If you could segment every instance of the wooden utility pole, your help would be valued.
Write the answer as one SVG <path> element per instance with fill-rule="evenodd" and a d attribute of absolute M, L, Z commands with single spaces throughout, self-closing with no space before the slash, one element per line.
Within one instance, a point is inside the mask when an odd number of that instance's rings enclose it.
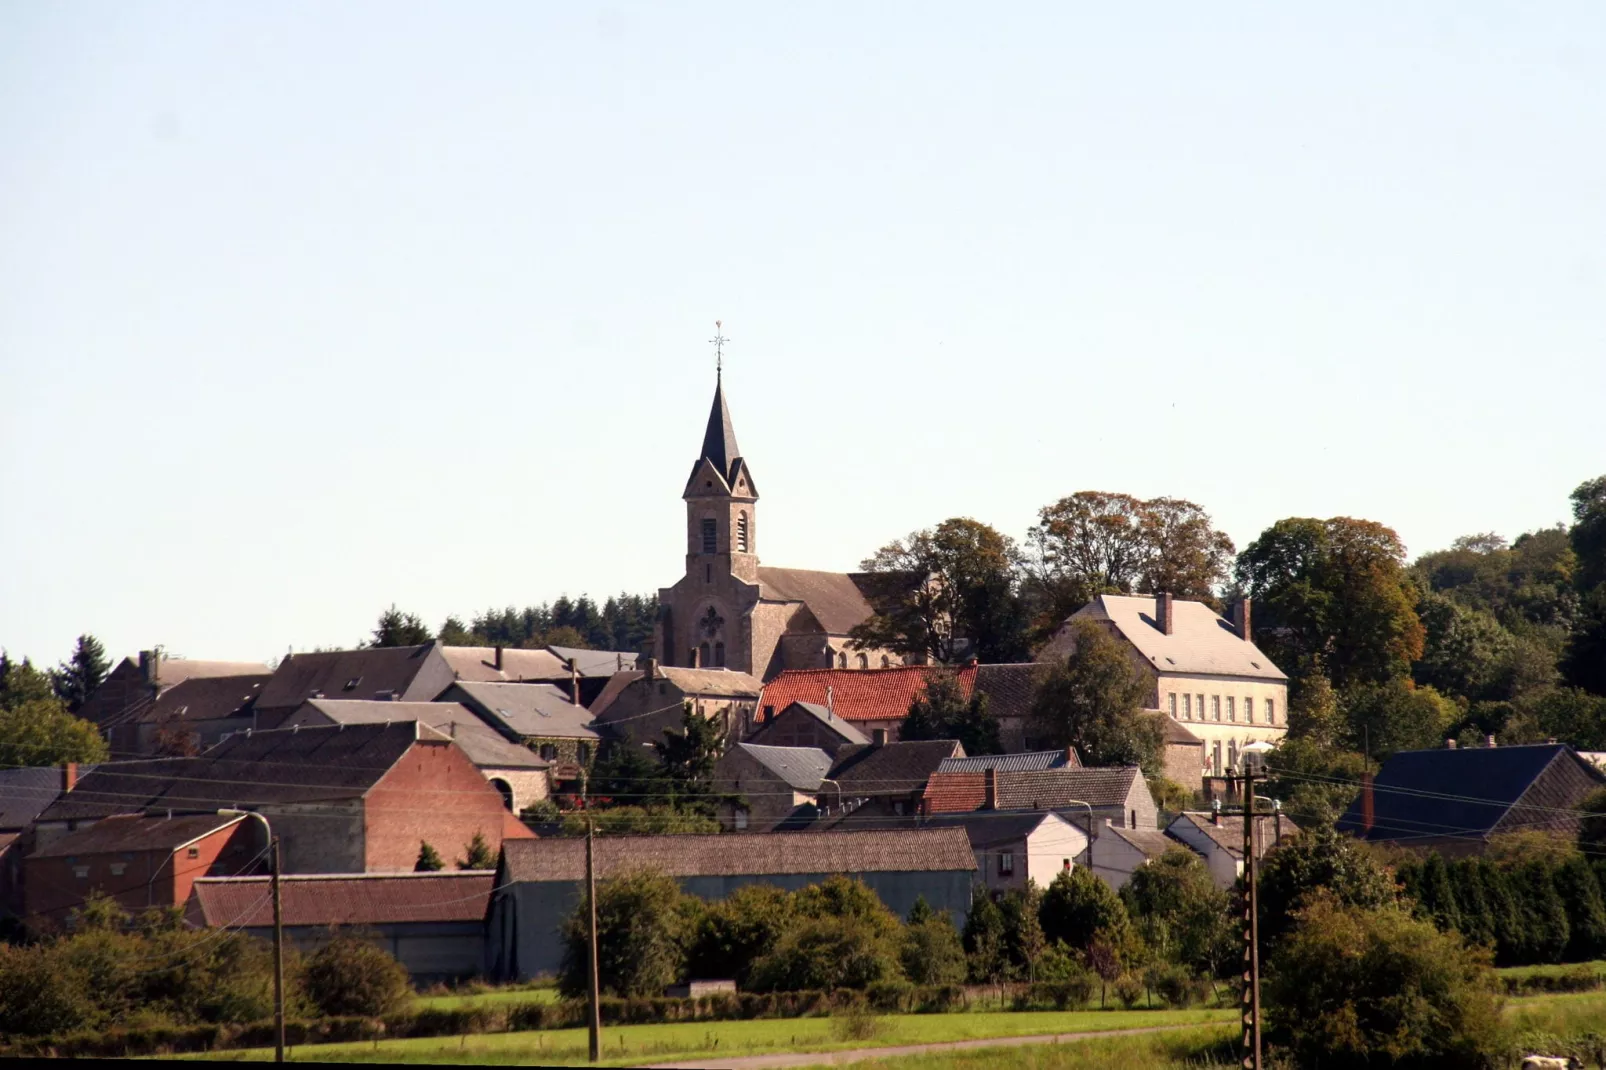
<path fill-rule="evenodd" d="M 587 900 L 589 914 L 588 933 L 589 955 L 589 1056 L 591 1062 L 598 1062 L 601 1056 L 599 963 L 594 850 L 594 829 L 592 819 L 587 813 L 586 863 Z"/>
<path fill-rule="evenodd" d="M 1245 1070 L 1262 1070 L 1260 998 L 1259 984 L 1260 972 L 1258 937 L 1258 887 L 1254 829 L 1254 785 L 1256 777 L 1249 762 L 1244 761 L 1242 777 L 1244 838 L 1243 847 L 1245 871 L 1243 895 L 1244 949 L 1241 1007 L 1243 1057 L 1241 1065 Z"/>
<path fill-rule="evenodd" d="M 283 929 L 281 883 L 281 851 L 279 837 L 273 836 L 270 843 L 271 853 L 271 889 L 273 908 L 274 932 L 275 1061 L 281 1063 L 285 1060 L 285 1018 L 283 952 Z"/>

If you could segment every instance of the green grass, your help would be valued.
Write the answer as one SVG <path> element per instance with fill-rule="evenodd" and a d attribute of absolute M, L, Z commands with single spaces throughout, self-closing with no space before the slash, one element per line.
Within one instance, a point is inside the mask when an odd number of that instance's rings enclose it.
<path fill-rule="evenodd" d="M 1219 1045 L 1237 1038 L 1235 1026 L 1203 1026 L 1166 1033 L 1092 1039 L 1071 1043 L 983 1049 L 932 1055 L 919 1055 L 861 1061 L 853 1064 L 859 1070 L 991 1070 L 1004 1064 L 1016 1070 L 1106 1070 L 1111 1067 L 1140 1067 L 1146 1070 L 1200 1070 L 1207 1067 L 1237 1067 L 1237 1060 L 1216 1050 Z"/>
<path fill-rule="evenodd" d="M 1606 976 L 1606 959 L 1579 963 L 1534 965 L 1502 968 L 1496 971 L 1502 978 L 1523 979 L 1543 976 L 1548 977 L 1562 976 L 1588 967 L 1599 975 Z"/>
<path fill-rule="evenodd" d="M 432 1009 L 436 1010 L 457 1009 L 475 1006 L 487 1006 L 528 1003 L 551 1004 L 559 1001 L 558 989 L 550 987 L 540 987 L 497 989 L 479 993 L 418 996 L 413 1005 L 419 1009 Z"/>
<path fill-rule="evenodd" d="M 1507 1001 L 1506 1017 L 1517 1028 L 1547 1032 L 1562 1036 L 1570 1036 L 1606 1028 L 1606 991 L 1536 995 L 1511 999 Z"/>
<path fill-rule="evenodd" d="M 830 1018 L 781 1019 L 604 1027 L 605 1063 L 617 1066 L 683 1058 L 730 1056 L 792 1051 L 821 1051 L 1051 1033 L 1067 1033 L 1166 1025 L 1211 1025 L 1234 1020 L 1233 1010 L 1193 1010 L 1145 1011 L 1013 1012 L 881 1016 L 880 1029 L 872 1041 L 839 1038 Z M 308 1061 L 458 1063 L 528 1063 L 569 1064 L 587 1062 L 587 1036 L 584 1028 L 551 1031 L 492 1034 L 306 1046 L 293 1051 Z M 207 1059 L 272 1059 L 272 1049 L 206 1053 Z"/>

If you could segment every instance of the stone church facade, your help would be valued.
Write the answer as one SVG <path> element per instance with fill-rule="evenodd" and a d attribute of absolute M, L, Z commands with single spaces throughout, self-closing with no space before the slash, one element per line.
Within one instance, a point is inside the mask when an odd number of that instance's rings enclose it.
<path fill-rule="evenodd" d="M 733 669 L 767 680 L 785 669 L 887 667 L 904 661 L 891 651 L 853 646 L 848 633 L 875 612 L 873 599 L 898 596 L 907 582 L 890 576 L 767 567 L 759 563 L 758 491 L 751 471 L 739 452 L 721 380 L 716 389 L 701 451 L 682 495 L 686 505 L 686 574 L 673 586 L 659 590 L 660 614 L 654 637 L 654 655 L 662 665 Z"/>

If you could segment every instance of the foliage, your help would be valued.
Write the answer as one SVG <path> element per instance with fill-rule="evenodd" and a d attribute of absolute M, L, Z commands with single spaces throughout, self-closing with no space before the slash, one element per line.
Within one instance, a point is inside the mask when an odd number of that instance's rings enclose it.
<path fill-rule="evenodd" d="M 645 805 L 666 800 L 670 793 L 665 772 L 654 750 L 622 739 L 610 738 L 604 741 L 593 765 L 588 783 L 589 793 L 593 798 L 602 797 L 622 805 Z"/>
<path fill-rule="evenodd" d="M 563 816 L 560 835 L 573 837 L 586 835 L 588 820 L 598 835 L 672 835 L 717 834 L 721 829 L 719 822 L 705 813 L 668 806 L 612 806 Z"/>
<path fill-rule="evenodd" d="M 1014 979 L 1035 980 L 1035 965 L 1048 945 L 1039 915 L 1044 893 L 1029 879 L 1023 888 L 1007 890 L 999 898 L 999 907 L 1004 923 L 1004 945 L 1008 963 L 1008 971 Z"/>
<path fill-rule="evenodd" d="M 1046 939 L 1086 952 L 1100 939 L 1118 951 L 1130 941 L 1130 919 L 1121 898 L 1086 867 L 1077 866 L 1060 872 L 1045 891 L 1040 908 L 1040 920 Z"/>
<path fill-rule="evenodd" d="M 400 612 L 393 603 L 388 609 L 382 612 L 375 626 L 369 646 L 377 648 L 416 646 L 431 642 L 434 637 L 425 624 L 414 614 Z"/>
<path fill-rule="evenodd" d="M 523 821 L 534 824 L 548 824 L 561 821 L 563 816 L 562 812 L 557 802 L 550 798 L 543 798 L 532 802 L 521 811 L 519 816 Z"/>
<path fill-rule="evenodd" d="M 71 657 L 51 673 L 53 687 L 56 695 L 70 712 L 77 712 L 101 684 L 110 671 L 111 664 L 100 641 L 92 635 L 86 633 L 78 637 Z"/>
<path fill-rule="evenodd" d="M 867 918 L 852 915 L 842 916 L 807 917 L 786 931 L 771 951 L 753 963 L 750 984 L 755 991 L 861 989 L 878 982 L 900 978 L 902 972 L 898 943 L 883 929 Z"/>
<path fill-rule="evenodd" d="M 688 701 L 683 706 L 680 731 L 665 728 L 663 740 L 654 743 L 670 798 L 674 802 L 712 803 L 714 797 L 713 784 L 715 765 L 723 749 L 724 739 L 719 723 L 698 713 Z"/>
<path fill-rule="evenodd" d="M 1368 767 L 1361 753 L 1336 748 L 1309 737 L 1289 736 L 1280 746 L 1265 755 L 1265 767 L 1268 777 L 1265 791 L 1269 796 L 1282 801 L 1285 809 L 1301 827 L 1331 826 L 1355 798 L 1361 776 Z"/>
<path fill-rule="evenodd" d="M 1561 667 L 1569 683 L 1597 695 L 1606 695 L 1606 582 L 1595 587 L 1584 595 L 1575 628 Z"/>
<path fill-rule="evenodd" d="M 494 870 L 497 866 L 497 854 L 491 850 L 487 841 L 482 832 L 476 831 L 471 840 L 465 847 L 465 857 L 456 862 L 458 870 Z M 421 849 L 420 862 L 424 854 Z"/>
<path fill-rule="evenodd" d="M 1346 694 L 1342 703 L 1349 729 L 1346 741 L 1352 748 L 1366 746 L 1371 757 L 1385 757 L 1397 750 L 1428 749 L 1441 745 L 1460 715 L 1459 707 L 1430 687 L 1414 687 L 1408 679 L 1396 678 L 1384 683 L 1359 685 Z"/>
<path fill-rule="evenodd" d="M 603 880 L 597 883 L 598 983 L 603 992 L 625 997 L 655 995 L 682 977 L 686 949 L 695 929 L 688 929 L 682 894 L 673 879 L 655 870 L 642 870 Z M 585 897 L 561 925 L 564 949 L 558 988 L 567 998 L 579 998 L 589 990 L 589 912 Z"/>
<path fill-rule="evenodd" d="M 906 925 L 900 955 L 900 961 L 904 972 L 911 982 L 924 985 L 961 984 L 967 977 L 967 960 L 962 939 L 948 914 L 928 910 L 921 916 L 918 909 L 926 904 L 923 898 L 917 900 Z"/>
<path fill-rule="evenodd" d="M 1398 888 L 1386 868 L 1355 841 L 1322 825 L 1305 830 L 1265 858 L 1259 877 L 1260 934 L 1267 946 L 1274 946 L 1293 924 L 1296 913 L 1308 906 L 1317 894 L 1328 894 L 1338 905 L 1372 909 L 1395 903 Z"/>
<path fill-rule="evenodd" d="M 1578 836 L 1578 843 L 1580 850 L 1588 852 L 1598 857 L 1606 856 L 1606 787 L 1593 792 L 1583 800 L 1579 808 L 1584 815 L 1581 819 Z"/>
<path fill-rule="evenodd" d="M 994 983 L 1006 979 L 1009 968 L 1004 917 L 992 895 L 983 887 L 978 886 L 974 891 L 962 938 L 969 978 L 974 983 Z"/>
<path fill-rule="evenodd" d="M 1070 623 L 1075 649 L 1062 661 L 1051 664 L 1038 680 L 1030 716 L 1035 745 L 1050 748 L 1074 747 L 1087 766 L 1141 765 L 1150 774 L 1159 772 L 1164 727 L 1155 716 L 1142 712 L 1149 688 L 1136 672 L 1121 644 L 1096 622 L 1078 618 Z"/>
<path fill-rule="evenodd" d="M 1155 776 L 1147 779 L 1147 785 L 1159 811 L 1176 813 L 1187 809 L 1193 800 L 1193 793 L 1174 781 L 1162 776 Z"/>
<path fill-rule="evenodd" d="M 1591 694 L 1579 688 L 1557 688 L 1546 693 L 1531 704 L 1536 739 L 1553 738 L 1565 741 L 1580 750 L 1606 750 L 1606 696 Z"/>
<path fill-rule="evenodd" d="M 1469 948 L 1457 934 L 1443 934 L 1397 907 L 1358 907 L 1322 894 L 1300 910 L 1295 927 L 1274 956 L 1264 990 L 1269 1039 L 1286 1047 L 1296 1064 L 1329 1067 L 1464 1067 L 1486 1065 L 1501 1047 L 1500 1003 L 1486 953 Z"/>
<path fill-rule="evenodd" d="M 967 755 L 976 756 L 1002 753 L 999 723 L 990 713 L 988 695 L 976 690 L 967 702 L 956 674 L 947 672 L 930 674 L 922 690 L 912 702 L 898 732 L 899 740 L 955 739 L 960 741 Z"/>
<path fill-rule="evenodd" d="M 1381 683 L 1404 675 L 1422 655 L 1423 628 L 1414 608 L 1417 600 L 1414 584 L 1404 568 L 1404 547 L 1395 531 L 1375 522 L 1341 517 L 1326 520 L 1291 518 L 1278 521 L 1259 536 L 1238 558 L 1235 575 L 1238 588 L 1256 600 L 1255 637 L 1257 644 L 1296 681 L 1313 674 L 1326 675 L 1341 692 L 1356 684 Z"/>
<path fill-rule="evenodd" d="M 1180 846 L 1168 849 L 1162 856 L 1137 869 L 1119 895 L 1145 944 L 1160 956 L 1200 972 L 1219 973 L 1238 949 L 1228 893 L 1218 889 L 1200 856 Z"/>
<path fill-rule="evenodd" d="M 12 661 L 4 650 L 0 650 L 0 711 L 14 710 L 26 702 L 49 701 L 57 698 L 49 675 L 35 668 L 26 657 L 20 662 Z"/>
<path fill-rule="evenodd" d="M 687 975 L 693 979 L 732 978 L 743 990 L 749 986 L 752 964 L 772 951 L 794 918 L 791 895 L 773 885 L 755 884 L 740 887 L 724 900 L 708 904 L 702 914 L 688 953 Z"/>
<path fill-rule="evenodd" d="M 420 851 L 415 864 L 415 872 L 435 872 L 444 870 L 446 865 L 436 849 L 426 841 L 421 841 Z"/>
<path fill-rule="evenodd" d="M 0 709 L 0 768 L 61 765 L 71 762 L 88 763 L 105 761 L 109 754 L 105 742 L 93 724 L 68 712 L 55 697 L 25 700 L 8 708 Z"/>
<path fill-rule="evenodd" d="M 304 971 L 304 982 L 308 996 L 322 1014 L 333 1016 L 348 1015 L 377 1016 L 394 1011 L 406 1003 L 411 994 L 407 971 L 395 958 L 369 940 L 357 935 L 339 933 L 308 956 Z"/>
<path fill-rule="evenodd" d="M 442 642 L 447 642 L 448 625 L 453 626 L 451 645 L 490 646 L 531 649 L 554 645 L 604 650 L 648 652 L 659 608 L 656 594 L 638 595 L 623 593 L 608 598 L 600 608 L 588 595 L 572 599 L 565 595 L 554 601 L 520 609 L 510 606 L 500 610 L 490 609 L 474 616 L 465 630 L 458 618 L 450 617 L 442 627 Z"/>
<path fill-rule="evenodd" d="M 1010 661 L 1025 653 L 1016 578 L 1020 554 L 1013 540 L 987 525 L 959 516 L 887 544 L 861 564 L 864 571 L 882 579 L 887 597 L 872 599 L 883 608 L 850 632 L 854 643 L 861 648 L 887 648 L 912 657 L 952 664 L 965 649 L 985 662 Z"/>

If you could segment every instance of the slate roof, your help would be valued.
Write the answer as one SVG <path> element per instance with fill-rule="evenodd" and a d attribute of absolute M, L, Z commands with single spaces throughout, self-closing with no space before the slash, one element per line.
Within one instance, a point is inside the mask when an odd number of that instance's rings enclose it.
<path fill-rule="evenodd" d="M 1035 694 L 1037 674 L 1045 667 L 1038 663 L 978 665 L 974 681 L 974 689 L 987 695 L 989 713 L 1000 719 L 1025 719 L 1030 716 L 1032 701 Z"/>
<path fill-rule="evenodd" d="M 733 483 L 736 463 L 741 457 L 734 433 L 733 424 L 723 393 L 721 376 L 716 382 L 716 389 L 698 462 L 707 459 L 729 484 Z"/>
<path fill-rule="evenodd" d="M 378 724 L 305 728 L 232 735 L 198 757 L 103 763 L 81 777 L 74 790 L 61 796 L 40 815 L 40 821 L 96 819 L 113 815 L 170 809 L 179 812 L 260 805 L 360 798 L 411 748 L 423 732 L 440 739 L 435 731 L 411 721 L 389 725 Z"/>
<path fill-rule="evenodd" d="M 32 767 L 26 768 L 0 769 L 0 830 L 22 830 L 33 824 L 41 812 L 51 805 L 61 793 L 64 771 L 58 767 Z M 94 767 L 85 765 L 79 768 L 80 775 Z"/>
<path fill-rule="evenodd" d="M 1165 832 L 1155 829 L 1131 829 L 1111 824 L 1100 830 L 1100 835 L 1108 834 L 1124 841 L 1143 853 L 1150 860 L 1156 859 L 1164 855 L 1166 851 L 1174 847 L 1187 848 L 1181 842 L 1168 836 Z"/>
<path fill-rule="evenodd" d="M 60 857 L 122 852 L 176 850 L 217 831 L 231 827 L 247 819 L 241 816 L 227 817 L 213 813 L 203 815 L 164 817 L 115 816 L 99 821 L 87 828 L 69 833 L 33 853 L 32 858 Z"/>
<path fill-rule="evenodd" d="M 310 698 L 383 700 L 393 696 L 400 700 L 429 701 L 452 683 L 451 670 L 435 643 L 409 647 L 383 648 L 291 654 L 280 664 L 258 697 L 258 710 L 293 710 Z"/>
<path fill-rule="evenodd" d="M 1184 822 L 1191 824 L 1213 843 L 1236 859 L 1242 860 L 1243 855 L 1244 819 L 1242 815 L 1222 814 L 1219 826 L 1214 822 L 1212 814 L 1204 812 L 1185 812 L 1174 819 L 1168 829 Z M 1297 825 L 1286 815 L 1281 818 L 1281 838 L 1277 834 L 1278 820 L 1274 815 L 1256 814 L 1256 836 L 1261 853 L 1290 839 L 1300 831 Z"/>
<path fill-rule="evenodd" d="M 910 793 L 921 790 L 946 758 L 963 755 L 963 747 L 955 739 L 888 743 L 883 745 L 847 745 L 838 750 L 827 776 L 839 786 L 844 796 L 851 797 Z"/>
<path fill-rule="evenodd" d="M 286 875 L 281 878 L 283 924 L 289 926 L 370 925 L 440 922 L 479 922 L 485 917 L 495 878 L 494 871 L 441 871 L 430 873 L 388 873 L 317 875 Z M 264 928 L 273 924 L 269 877 L 202 877 L 195 882 L 187 912 L 192 924 L 208 927 Z"/>
<path fill-rule="evenodd" d="M 980 772 L 990 769 L 1005 771 L 1037 771 L 1067 767 L 1080 767 L 1080 762 L 1073 748 L 945 759 L 939 768 L 940 773 Z"/>
<path fill-rule="evenodd" d="M 906 829 L 894 831 L 859 831 L 752 833 L 724 835 L 608 836 L 595 839 L 596 875 L 604 878 L 642 868 L 654 868 L 672 877 L 897 872 L 975 871 L 975 860 L 967 838 L 961 829 Z M 584 880 L 585 871 L 585 840 L 564 837 L 504 843 L 504 883 Z"/>
<path fill-rule="evenodd" d="M 795 701 L 827 706 L 828 688 L 830 693 L 829 705 L 836 717 L 851 721 L 900 720 L 907 715 L 911 703 L 922 694 L 929 678 L 940 673 L 956 674 L 962 692 L 968 699 L 974 686 L 979 667 L 901 666 L 858 670 L 834 669 L 785 670 L 764 686 L 763 705 L 774 705 L 778 712 Z"/>
<path fill-rule="evenodd" d="M 1202 748 L 1204 744 L 1203 740 L 1194 734 L 1184 725 L 1175 720 L 1168 715 L 1162 713 L 1157 715 L 1163 725 L 1163 743 L 1173 745 L 1196 745 Z"/>
<path fill-rule="evenodd" d="M 607 677 L 620 670 L 634 668 L 638 657 L 637 652 L 595 650 L 548 645 L 547 650 L 566 663 L 571 658 L 575 660 L 577 669 L 582 677 Z M 565 663 L 564 676 L 569 674 Z"/>
<path fill-rule="evenodd" d="M 153 724 L 167 722 L 190 722 L 224 719 L 248 714 L 262 688 L 272 678 L 270 673 L 238 676 L 196 676 L 163 688 L 155 698 L 136 703 L 103 718 L 99 723 L 103 729 L 128 724 Z"/>
<path fill-rule="evenodd" d="M 1151 596 L 1100 595 L 1071 618 L 1108 620 L 1158 672 L 1200 675 L 1225 675 L 1283 681 L 1288 677 L 1252 643 L 1239 637 L 1231 625 L 1202 602 L 1173 599 L 1173 634 L 1165 635 L 1155 623 L 1156 599 Z M 1048 646 L 1050 650 L 1062 653 L 1063 629 Z"/>
<path fill-rule="evenodd" d="M 1022 840 L 1046 821 L 1066 821 L 1062 816 L 1046 811 L 1015 811 L 1011 812 L 982 811 L 978 812 L 934 814 L 919 827 L 926 828 L 942 828 L 957 827 L 965 830 L 973 848 L 979 849 Z"/>
<path fill-rule="evenodd" d="M 555 685 L 459 681 L 446 695 L 453 696 L 461 695 L 463 703 L 488 723 L 512 735 L 534 738 L 571 738 L 594 741 L 600 737 L 592 728 L 593 716 L 585 707 L 573 704 L 566 693 Z"/>
<path fill-rule="evenodd" d="M 776 712 L 777 718 L 788 710 L 795 709 L 817 720 L 841 738 L 846 744 L 869 744 L 872 740 L 845 719 L 835 715 L 823 705 L 806 702 L 795 702 Z"/>
<path fill-rule="evenodd" d="M 885 589 L 893 584 L 886 574 L 846 573 L 761 566 L 757 569 L 761 600 L 805 604 L 824 634 L 844 636 L 875 613 L 875 602 L 889 600 L 893 595 Z M 899 580 L 905 590 L 914 585 L 914 577 Z"/>
<path fill-rule="evenodd" d="M 818 748 L 766 746 L 748 743 L 737 743 L 737 748 L 762 765 L 789 786 L 799 791 L 816 792 L 821 788 L 821 780 L 832 766 L 832 757 Z"/>
<path fill-rule="evenodd" d="M 1495 831 L 1555 824 L 1556 810 L 1574 809 L 1589 787 L 1606 784 L 1606 776 L 1564 744 L 1399 751 L 1387 760 L 1374 779 L 1374 822 L 1365 839 L 1405 841 L 1433 837 L 1483 837 Z M 1340 830 L 1361 834 L 1359 795 L 1336 824 Z M 1578 798 L 1569 798 L 1567 793 L 1543 792 L 1542 779 L 1565 778 L 1579 786 Z"/>
<path fill-rule="evenodd" d="M 546 769 L 550 764 L 521 744 L 509 741 L 504 735 L 461 704 L 449 702 L 385 702 L 323 699 L 312 699 L 286 720 L 286 725 L 303 724 L 372 725 L 415 721 L 425 724 L 454 741 L 469 759 L 479 768 L 503 768 Z M 538 685 L 506 685 L 522 687 Z"/>
<path fill-rule="evenodd" d="M 523 680 L 553 680 L 570 676 L 568 670 L 559 657 L 547 649 L 524 649 L 504 647 L 502 651 L 502 669 L 496 669 L 496 649 L 492 647 L 463 647 L 442 645 L 440 653 L 460 681 L 485 681 L 515 682 Z"/>

